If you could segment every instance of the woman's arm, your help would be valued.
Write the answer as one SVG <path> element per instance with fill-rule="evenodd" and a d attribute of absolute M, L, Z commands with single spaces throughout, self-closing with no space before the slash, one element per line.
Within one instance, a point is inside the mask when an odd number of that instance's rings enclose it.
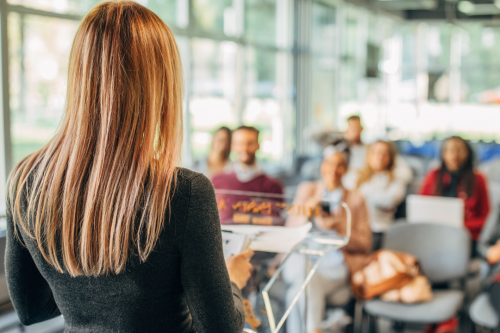
<path fill-rule="evenodd" d="M 364 199 L 360 196 L 355 206 L 350 207 L 352 214 L 351 233 L 351 237 L 349 242 L 346 247 L 343 248 L 343 250 L 351 254 L 369 254 L 372 248 L 372 235 L 367 208 Z"/>
<path fill-rule="evenodd" d="M 221 230 L 219 216 L 213 186 L 206 177 L 200 175 L 192 180 L 190 202 L 184 232 L 180 246 L 181 252 L 181 275 L 183 287 L 186 295 L 186 299 L 198 333 L 217 333 L 221 332 L 234 333 L 241 333 L 245 320 L 241 292 L 234 283 L 230 281 L 223 255 Z"/>
<path fill-rule="evenodd" d="M 482 175 L 476 174 L 476 186 L 477 204 L 477 208 L 475 206 L 476 216 L 465 220 L 465 226 L 470 230 L 479 234 L 481 231 L 490 212 L 490 202 L 487 188 L 485 179 Z"/>
<path fill-rule="evenodd" d="M 37 268 L 29 251 L 20 240 L 21 235 L 16 235 L 14 229 L 14 220 L 11 212 L 9 199 L 7 201 L 7 234 L 5 260 L 6 276 L 10 297 L 16 310 L 22 324 L 28 325 L 44 321 L 58 316 L 61 314 L 56 304 L 50 287 Z"/>

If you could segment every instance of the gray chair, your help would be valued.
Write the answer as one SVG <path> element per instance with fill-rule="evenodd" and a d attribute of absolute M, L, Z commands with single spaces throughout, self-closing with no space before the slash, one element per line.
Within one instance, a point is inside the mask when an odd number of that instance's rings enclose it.
<path fill-rule="evenodd" d="M 470 252 L 470 241 L 468 232 L 464 229 L 434 224 L 412 224 L 400 223 L 392 226 L 387 232 L 384 239 L 383 248 L 391 250 L 409 253 L 418 258 L 423 271 L 431 283 L 440 283 L 456 281 L 463 281 L 467 275 Z M 464 301 L 464 291 L 449 289 L 447 290 L 435 290 L 433 299 L 428 302 L 416 304 L 407 304 L 386 302 L 376 299 L 365 303 L 364 310 L 370 320 L 370 332 L 376 332 L 376 317 L 384 318 L 399 323 L 410 323 L 429 324 L 442 322 L 454 317 L 461 308 Z"/>
<path fill-rule="evenodd" d="M 473 301 L 469 309 L 469 315 L 472 321 L 476 326 L 476 332 L 491 331 L 495 329 L 498 325 L 499 319 L 491 304 L 488 296 L 486 293 L 482 293 Z"/>

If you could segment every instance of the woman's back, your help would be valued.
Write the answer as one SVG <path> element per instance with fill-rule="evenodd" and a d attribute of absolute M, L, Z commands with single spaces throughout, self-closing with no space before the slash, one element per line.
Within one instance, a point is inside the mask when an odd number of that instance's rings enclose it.
<path fill-rule="evenodd" d="M 23 324 L 35 323 L 63 314 L 68 332 L 159 332 L 240 333 L 245 322 L 240 290 L 247 282 L 251 268 L 248 260 L 252 253 L 241 254 L 224 261 L 220 223 L 213 186 L 204 176 L 179 168 L 182 139 L 182 66 L 174 36 L 162 20 L 148 9 L 133 1 L 107 1 L 99 4 L 84 18 L 76 34 L 70 57 L 66 109 L 59 129 L 52 139 L 38 151 L 26 157 L 14 169 L 8 181 L 6 275 L 12 301 Z"/>
<path fill-rule="evenodd" d="M 14 235 L 12 212 L 8 211 L 8 240 L 6 258 L 8 281 L 13 302 L 23 323 L 30 324 L 57 316 L 61 313 L 66 321 L 66 332 L 238 332 L 245 322 L 241 302 L 234 302 L 233 295 L 241 299 L 240 291 L 234 284 L 230 284 L 222 253 L 220 225 L 213 187 L 206 177 L 185 169 L 179 169 L 176 189 L 171 200 L 170 222 L 165 224 L 156 246 L 145 263 L 141 263 L 136 253 L 130 256 L 124 273 L 99 276 L 85 276 L 71 277 L 68 273 L 61 274 L 43 258 L 35 240 L 30 238 L 19 228 L 25 248 Z"/>

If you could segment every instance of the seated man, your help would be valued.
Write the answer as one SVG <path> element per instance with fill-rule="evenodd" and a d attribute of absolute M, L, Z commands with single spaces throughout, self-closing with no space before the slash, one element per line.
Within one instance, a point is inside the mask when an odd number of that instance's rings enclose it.
<path fill-rule="evenodd" d="M 242 126 L 233 131 L 231 148 L 236 154 L 238 158 L 237 162 L 233 165 L 233 172 L 226 174 L 220 174 L 215 176 L 212 180 L 215 190 L 224 190 L 250 192 L 256 192 L 270 194 L 283 194 L 283 186 L 279 181 L 266 175 L 261 167 L 256 161 L 256 153 L 260 147 L 259 144 L 259 132 L 256 128 L 247 126 Z M 237 202 L 246 201 L 250 202 L 252 200 L 251 196 L 227 193 L 229 194 L 218 194 L 219 211 L 222 224 L 233 224 L 233 210 L 237 210 Z"/>
<path fill-rule="evenodd" d="M 348 172 L 343 179 L 343 185 L 348 189 L 352 190 L 356 189 L 356 182 L 358 177 L 358 173 L 366 167 L 366 159 L 368 146 L 363 143 L 362 138 L 362 133 L 364 129 L 362 125 L 361 119 L 359 115 L 354 115 L 347 118 L 348 127 L 345 133 L 345 137 L 349 144 L 351 155 Z M 407 185 L 413 180 L 413 172 L 404 159 L 399 155 L 397 155 L 394 164 L 393 175 L 395 179 Z"/>

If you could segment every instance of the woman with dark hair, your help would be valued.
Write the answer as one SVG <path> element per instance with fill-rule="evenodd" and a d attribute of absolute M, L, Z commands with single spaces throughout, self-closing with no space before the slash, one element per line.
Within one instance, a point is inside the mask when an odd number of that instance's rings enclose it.
<path fill-rule="evenodd" d="M 205 174 L 207 177 L 211 178 L 216 175 L 223 173 L 230 173 L 233 169 L 233 163 L 229 158 L 231 146 L 232 131 L 228 127 L 224 126 L 216 130 L 212 138 L 211 149 L 207 157 L 196 162 L 194 168 L 198 172 Z"/>
<path fill-rule="evenodd" d="M 174 35 L 161 19 L 150 10 L 133 1 L 110 1 L 99 4 L 84 18 L 76 34 L 70 56 L 66 108 L 60 128 L 51 140 L 38 151 L 24 158 L 14 169 L 9 178 L 7 200 L 7 242 L 5 258 L 6 274 L 10 297 L 22 323 L 28 325 L 64 315 L 65 332 L 114 332 L 241 333 L 245 319 L 241 290 L 250 278 L 252 250 L 224 260 L 220 223 L 214 189 L 205 176 L 179 167 L 182 136 L 182 67 Z"/>
<path fill-rule="evenodd" d="M 474 155 L 471 146 L 463 139 L 457 136 L 453 136 L 445 140 L 442 151 L 442 159 L 441 166 L 437 169 L 430 172 L 426 177 L 422 185 L 419 194 L 426 195 L 460 198 L 464 200 L 465 207 L 464 218 L 464 225 L 469 230 L 473 244 L 472 243 L 473 256 L 475 256 L 476 248 L 476 243 L 490 210 L 488 193 L 484 176 L 478 172 L 474 170 Z M 426 333 L 454 333 L 458 328 L 458 318 L 453 318 L 448 321 L 436 325 L 432 325 L 427 328 Z"/>
<path fill-rule="evenodd" d="M 490 206 L 486 182 L 484 176 L 478 172 L 474 170 L 474 154 L 470 145 L 463 139 L 457 136 L 453 136 L 444 141 L 441 166 L 437 169 L 429 172 L 424 181 L 419 192 L 422 195 L 428 195 L 459 198 L 463 198 L 465 205 L 464 224 L 469 231 L 473 240 L 477 241 L 482 228 L 490 211 Z"/>

